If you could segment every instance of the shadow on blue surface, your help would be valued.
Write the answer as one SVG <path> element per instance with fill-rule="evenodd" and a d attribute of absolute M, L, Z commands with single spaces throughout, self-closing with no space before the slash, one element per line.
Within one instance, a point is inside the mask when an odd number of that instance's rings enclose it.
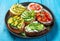
<path fill-rule="evenodd" d="M 56 19 L 55 18 L 55 22 L 53 27 L 49 33 L 47 34 L 47 38 L 48 40 L 46 41 L 54 41 L 58 33 L 58 23 Z"/>

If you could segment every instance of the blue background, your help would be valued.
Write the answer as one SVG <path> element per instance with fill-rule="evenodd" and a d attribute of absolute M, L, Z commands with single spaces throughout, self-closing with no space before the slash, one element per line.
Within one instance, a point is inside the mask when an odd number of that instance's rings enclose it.
<path fill-rule="evenodd" d="M 60 41 L 60 0 L 0 0 L 0 41 Z M 42 4 L 48 7 L 53 13 L 55 17 L 55 23 L 51 31 L 46 35 L 42 37 L 35 38 L 29 39 L 18 38 L 14 36 L 11 35 L 8 30 L 5 24 L 5 23 L 4 19 L 5 21 L 5 16 L 7 12 L 11 6 L 12 5 L 16 3 L 21 3 L 22 2 L 37 2 Z"/>

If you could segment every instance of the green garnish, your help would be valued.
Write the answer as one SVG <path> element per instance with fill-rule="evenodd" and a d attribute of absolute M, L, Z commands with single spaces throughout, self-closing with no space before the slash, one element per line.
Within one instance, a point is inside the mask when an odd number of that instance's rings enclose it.
<path fill-rule="evenodd" d="M 33 20 L 34 20 L 35 16 L 35 12 L 33 10 L 29 11 L 27 10 L 23 12 L 21 16 L 25 21 L 29 22 Z"/>
<path fill-rule="evenodd" d="M 12 27 L 17 28 L 21 28 L 21 26 L 22 26 L 24 21 L 21 17 L 15 16 L 14 17 L 10 17 L 8 20 L 8 25 L 9 23 Z"/>
<path fill-rule="evenodd" d="M 25 27 L 27 27 L 27 31 L 28 29 L 34 31 L 35 30 L 40 31 L 44 30 L 44 25 L 39 23 L 36 21 L 32 23 Z"/>
<path fill-rule="evenodd" d="M 21 33 L 21 36 L 26 37 L 26 34 L 25 33 Z"/>

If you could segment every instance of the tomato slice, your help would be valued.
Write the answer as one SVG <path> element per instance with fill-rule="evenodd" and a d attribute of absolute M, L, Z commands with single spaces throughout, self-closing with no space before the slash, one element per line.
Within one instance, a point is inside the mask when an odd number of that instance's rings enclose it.
<path fill-rule="evenodd" d="M 31 10 L 36 10 L 34 11 L 39 12 L 42 8 L 42 6 L 36 3 L 31 3 L 28 5 L 28 9 Z"/>
<path fill-rule="evenodd" d="M 45 14 L 45 15 L 49 22 L 51 19 L 51 18 L 49 14 L 47 13 L 49 12 L 44 11 L 41 13 Z"/>
<path fill-rule="evenodd" d="M 31 4 L 30 7 L 32 10 L 40 10 L 41 8 L 39 4 Z"/>
<path fill-rule="evenodd" d="M 36 13 L 36 17 L 39 22 L 47 22 L 52 20 L 50 14 L 48 12 L 44 11 L 43 10 L 40 14 L 40 12 Z"/>

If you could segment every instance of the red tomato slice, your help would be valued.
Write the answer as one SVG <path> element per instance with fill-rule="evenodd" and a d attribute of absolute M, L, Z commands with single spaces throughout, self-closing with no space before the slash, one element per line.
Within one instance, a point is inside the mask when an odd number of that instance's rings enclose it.
<path fill-rule="evenodd" d="M 40 12 L 42 8 L 42 6 L 36 3 L 31 3 L 28 5 L 28 9 L 31 10 L 35 10 L 35 12 Z"/>
<path fill-rule="evenodd" d="M 39 22 L 48 22 L 52 20 L 51 16 L 50 15 L 47 11 L 43 11 L 40 13 L 41 12 L 36 13 L 36 17 Z"/>
<path fill-rule="evenodd" d="M 49 12 L 44 11 L 43 15 L 44 13 L 45 15 L 49 22 L 51 19 L 51 18 L 49 14 L 47 13 Z"/>

